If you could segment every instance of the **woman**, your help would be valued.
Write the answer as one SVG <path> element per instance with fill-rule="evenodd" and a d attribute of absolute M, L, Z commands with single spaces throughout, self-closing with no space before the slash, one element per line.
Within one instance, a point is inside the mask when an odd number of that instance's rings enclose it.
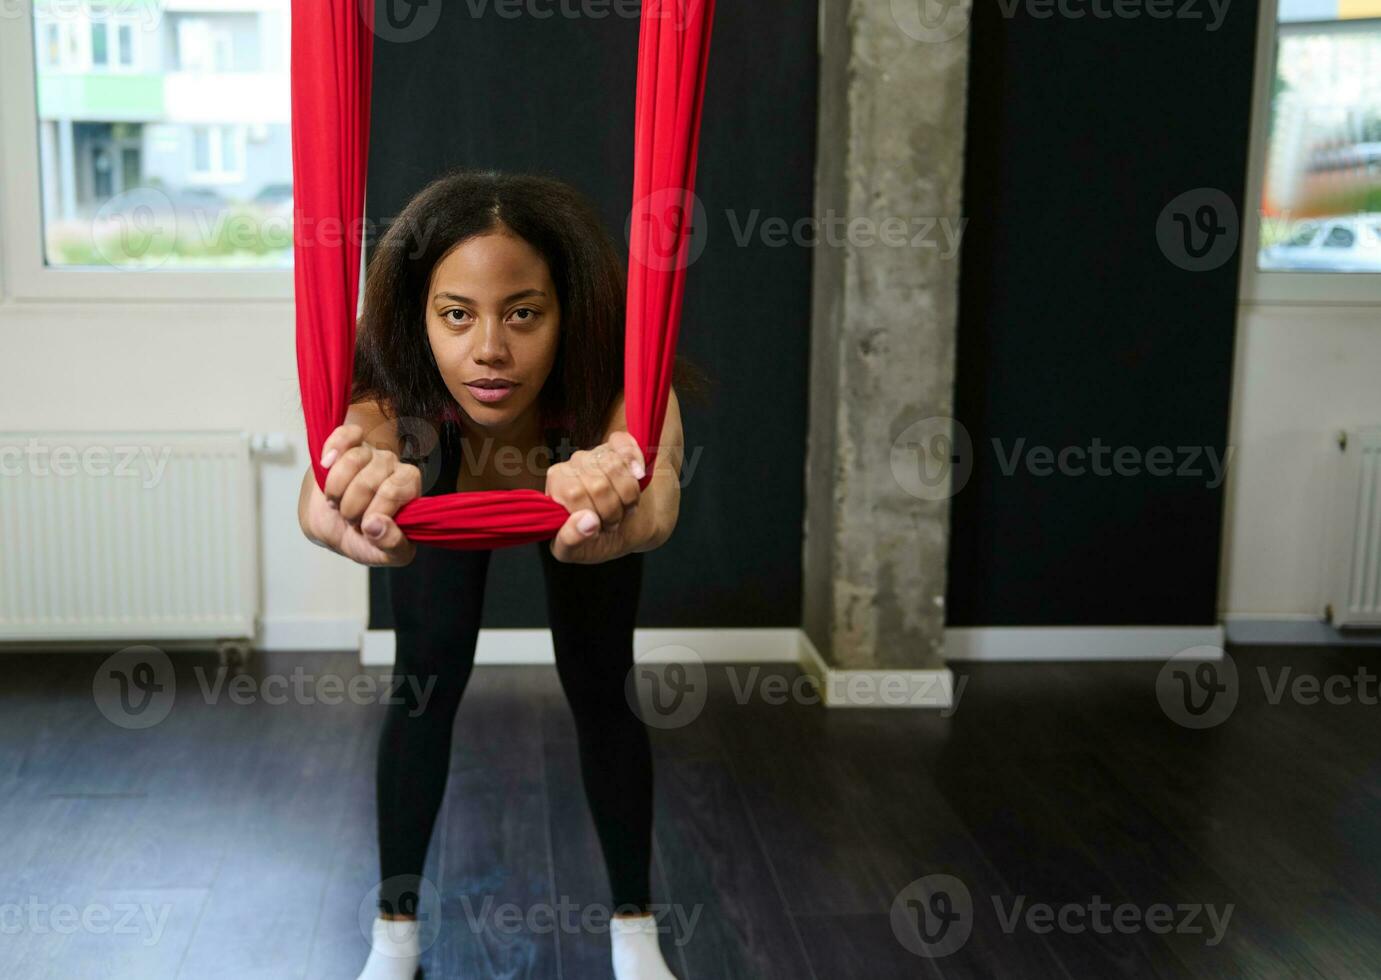
<path fill-rule="evenodd" d="M 660 950 L 649 898 L 653 769 L 647 731 L 624 696 L 644 554 L 666 542 L 678 519 L 683 441 L 679 404 L 673 386 L 651 481 L 640 491 L 645 459 L 626 429 L 623 402 L 624 271 L 616 251 L 594 210 L 571 187 L 550 178 L 464 171 L 444 176 L 417 193 L 380 241 L 370 264 L 357 346 L 351 409 L 324 445 L 325 488 L 318 488 L 310 468 L 304 477 L 298 517 L 308 539 L 363 564 L 386 566 L 396 630 L 397 701 L 388 708 L 376 760 L 381 884 L 373 947 L 360 980 L 411 979 L 419 970 L 417 899 L 426 851 L 445 788 L 455 713 L 472 669 L 490 551 L 417 548 L 403 536 L 393 518 L 402 505 L 423 494 L 526 488 L 546 492 L 571 512 L 555 539 L 539 544 L 560 681 L 577 725 L 584 790 L 597 828 L 612 892 L 612 963 L 616 980 L 673 979 Z M 702 384 L 697 371 L 678 359 L 674 378 L 685 390 Z"/>

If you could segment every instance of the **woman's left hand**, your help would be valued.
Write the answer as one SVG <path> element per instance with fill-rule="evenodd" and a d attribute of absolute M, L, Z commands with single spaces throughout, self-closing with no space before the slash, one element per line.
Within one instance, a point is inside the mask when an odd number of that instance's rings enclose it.
<path fill-rule="evenodd" d="M 650 542 L 655 532 L 651 514 L 642 514 L 637 507 L 643 493 L 638 483 L 645 471 L 645 461 L 637 441 L 625 430 L 610 434 L 608 441 L 593 449 L 576 451 L 569 461 L 555 464 L 547 469 L 545 493 L 568 509 L 571 515 L 551 543 L 552 555 L 563 562 L 590 564 L 608 561 L 641 548 Z M 582 522 L 589 530 L 582 530 Z"/>

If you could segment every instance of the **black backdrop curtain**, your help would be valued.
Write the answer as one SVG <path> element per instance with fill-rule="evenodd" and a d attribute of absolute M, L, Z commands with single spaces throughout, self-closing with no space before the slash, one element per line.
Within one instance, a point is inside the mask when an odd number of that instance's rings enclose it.
<path fill-rule="evenodd" d="M 1166 19 L 1151 18 L 1143 4 L 1098 4 L 1128 16 L 1032 17 L 1050 5 L 979 0 L 972 20 L 959 335 L 955 414 L 973 441 L 973 469 L 964 489 L 953 498 L 948 625 L 1202 625 L 1215 623 L 1224 491 L 1211 458 L 1226 458 L 1239 253 L 1235 246 L 1244 193 L 1257 5 L 1253 0 L 1213 6 L 1175 0 Z M 1040 450 L 1085 449 L 1048 476 Z M 1124 475 L 1098 475 L 1094 465 L 1113 472 L 1119 448 Z M 1068 9 L 1092 11 L 1092 0 L 1068 0 Z"/>
<path fill-rule="evenodd" d="M 715 379 L 714 403 L 704 408 L 682 401 L 687 440 L 681 520 L 671 542 L 647 557 L 640 626 L 798 626 L 799 620 L 811 252 L 735 233 L 775 215 L 791 223 L 812 213 L 816 91 L 816 4 L 797 0 L 766 0 L 752 4 L 718 4 L 704 110 L 696 190 L 705 208 L 704 249 L 689 271 L 679 349 Z M 507 16 L 508 5 L 457 2 L 403 5 L 379 2 L 367 214 L 376 226 L 388 220 L 428 179 L 455 165 L 544 173 L 569 181 L 590 197 L 626 254 L 625 223 L 631 203 L 634 89 L 638 35 L 637 6 L 628 3 L 551 5 L 552 17 Z M 532 545 L 493 553 L 484 617 L 485 627 L 535 627 L 546 625 L 541 569 Z M 371 628 L 391 628 L 385 576 L 371 573 Z M 587 9 L 609 11 L 604 17 L 565 15 Z"/>

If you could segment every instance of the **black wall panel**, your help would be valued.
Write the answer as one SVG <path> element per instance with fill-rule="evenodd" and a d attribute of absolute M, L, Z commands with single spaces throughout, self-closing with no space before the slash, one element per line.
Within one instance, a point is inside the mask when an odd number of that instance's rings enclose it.
<path fill-rule="evenodd" d="M 1236 244 L 1244 196 L 1256 2 L 1235 0 L 1216 13 L 1207 3 L 1175 0 L 1153 18 L 1144 3 L 978 1 L 973 15 L 964 202 L 965 215 L 955 415 L 973 441 L 972 473 L 954 500 L 947 615 L 951 625 L 1211 624 L 1215 613 L 1224 489 L 1207 456 L 1226 454 L 1239 253 Z M 1003 471 L 1012 451 L 1085 449 L 1052 476 L 1022 462 L 1009 474 Z M 1120 447 L 1125 474 L 1095 474 L 1089 450 L 1101 443 L 1103 469 L 1112 469 Z"/>
<path fill-rule="evenodd" d="M 669 544 L 648 556 L 639 623 L 645 626 L 794 626 L 800 623 L 800 566 L 809 325 L 810 255 L 808 248 L 777 245 L 754 234 L 742 243 L 735 232 L 775 216 L 793 222 L 812 213 L 816 88 L 816 3 L 801 0 L 773 0 L 751 4 L 721 3 L 716 13 L 696 188 L 706 212 L 704 250 L 689 270 L 679 349 L 712 376 L 718 388 L 707 407 L 684 402 L 687 460 L 680 524 Z M 379 4 L 367 211 L 374 222 L 386 222 L 427 180 L 453 166 L 469 166 L 546 173 L 572 182 L 589 196 L 626 252 L 625 224 L 631 201 L 634 94 L 639 20 L 616 13 L 628 4 L 538 4 L 552 17 L 506 16 L 507 6 L 452 1 L 422 5 Z M 494 552 L 483 623 L 491 628 L 546 625 L 541 573 L 534 545 Z M 373 572 L 371 626 L 391 627 L 383 575 Z M 562 10 L 611 10 L 607 17 L 566 16 Z"/>

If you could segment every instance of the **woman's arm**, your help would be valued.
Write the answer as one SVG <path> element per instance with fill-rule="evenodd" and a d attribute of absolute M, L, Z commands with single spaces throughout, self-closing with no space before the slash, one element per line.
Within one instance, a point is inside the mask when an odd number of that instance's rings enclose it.
<path fill-rule="evenodd" d="M 373 399 L 350 404 L 344 423 L 360 425 L 364 433 L 364 441 L 373 446 L 390 450 L 396 454 L 400 451 L 396 420 L 385 413 L 380 403 Z"/>
<path fill-rule="evenodd" d="M 637 507 L 626 521 L 632 525 L 628 530 L 628 540 L 640 543 L 628 549 L 634 552 L 646 552 L 660 547 L 669 539 L 678 521 L 681 491 L 680 478 L 684 454 L 684 435 L 678 400 L 673 386 L 670 392 L 661 435 L 656 445 L 657 453 L 652 478 L 643 490 Z M 604 441 L 614 432 L 627 430 L 624 396 L 620 392 L 606 429 Z"/>

